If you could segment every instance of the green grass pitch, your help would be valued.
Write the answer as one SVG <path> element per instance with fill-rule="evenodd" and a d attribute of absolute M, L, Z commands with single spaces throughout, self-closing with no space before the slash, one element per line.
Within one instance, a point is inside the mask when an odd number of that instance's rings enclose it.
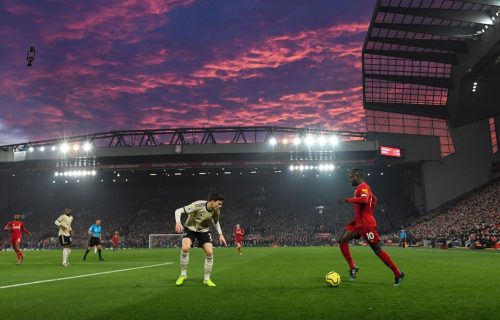
<path fill-rule="evenodd" d="M 302 247 L 298 248 L 244 248 L 244 256 L 238 256 L 234 248 L 216 248 L 212 278 L 218 287 L 210 288 L 202 285 L 203 265 L 203 252 L 199 248 L 191 251 L 188 278 L 184 286 L 176 287 L 174 283 L 179 273 L 179 250 L 169 249 L 104 251 L 105 262 L 100 263 L 92 252 L 86 262 L 82 261 L 83 250 L 73 250 L 70 259 L 72 266 L 65 268 L 60 266 L 61 250 L 34 252 L 28 251 L 23 265 L 14 265 L 15 254 L 11 252 L 0 252 L 0 320 L 17 319 L 85 320 L 96 319 L 260 319 L 479 319 L 498 319 L 500 296 L 500 255 L 496 252 L 478 252 L 443 250 L 386 248 L 395 261 L 408 276 L 400 287 L 393 287 L 393 274 L 367 247 L 353 247 L 351 253 L 360 270 L 357 281 L 350 283 L 347 273 L 347 265 L 341 255 L 338 247 Z M 161 266 L 16 287 L 4 287 L 9 285 L 140 267 L 169 262 L 173 263 Z M 338 288 L 328 288 L 323 275 L 332 270 L 341 273 L 342 283 Z"/>

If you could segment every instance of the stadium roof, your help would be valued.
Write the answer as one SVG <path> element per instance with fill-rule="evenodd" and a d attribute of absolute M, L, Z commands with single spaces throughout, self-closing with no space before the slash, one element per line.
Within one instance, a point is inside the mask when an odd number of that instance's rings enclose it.
<path fill-rule="evenodd" d="M 251 144 L 266 143 L 273 138 L 277 139 L 304 138 L 309 135 L 320 136 L 335 136 L 342 140 L 366 140 L 366 133 L 336 130 L 266 126 L 252 126 L 248 127 L 223 127 L 201 128 L 176 128 L 112 131 L 93 134 L 59 138 L 46 140 L 32 141 L 0 146 L 0 150 L 17 152 L 44 147 L 58 146 L 63 143 L 82 143 L 87 142 L 97 147 L 108 148 L 172 145 L 221 144 Z"/>
<path fill-rule="evenodd" d="M 283 127 L 217 127 L 213 128 L 188 128 L 145 130 L 116 131 L 48 140 L 35 141 L 0 147 L 0 170 L 8 172 L 14 168 L 21 170 L 42 171 L 58 168 L 70 168 L 89 167 L 100 170 L 132 169 L 143 170 L 158 168 L 250 167 L 255 166 L 288 166 L 295 163 L 344 163 L 372 161 L 377 154 L 378 147 L 376 141 L 368 141 L 365 133 L 327 130 Z"/>
<path fill-rule="evenodd" d="M 480 69 L 484 71 L 486 65 L 498 60 L 500 31 L 495 25 L 499 22 L 500 1 L 490 0 L 456 1 L 434 0 L 378 0 L 363 48 L 364 105 L 366 109 L 409 114 L 449 120 L 450 124 L 455 126 L 479 120 L 498 113 L 499 106 L 487 105 L 487 85 L 479 83 L 472 93 L 474 82 L 480 82 Z M 477 104 L 480 97 L 484 108 L 479 112 L 470 108 L 470 104 Z M 476 68 L 480 61 L 484 61 L 482 68 Z"/>

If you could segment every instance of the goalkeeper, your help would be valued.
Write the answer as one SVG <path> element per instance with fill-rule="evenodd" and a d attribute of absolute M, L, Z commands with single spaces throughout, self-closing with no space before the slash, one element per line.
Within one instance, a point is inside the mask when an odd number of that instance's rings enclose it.
<path fill-rule="evenodd" d="M 189 251 L 196 238 L 198 241 L 198 246 L 203 248 L 206 256 L 204 266 L 204 277 L 203 284 L 212 287 L 216 286 L 214 282 L 210 279 L 213 263 L 213 249 L 212 238 L 209 229 L 210 220 L 212 222 L 219 237 L 219 243 L 228 246 L 221 229 L 219 221 L 220 217 L 220 209 L 222 206 L 224 198 L 222 194 L 216 192 L 209 194 L 208 201 L 200 200 L 176 210 L 175 215 L 176 223 L 175 230 L 178 234 L 183 232 L 182 249 L 180 257 L 181 273 L 175 284 L 178 286 L 182 285 L 187 278 L 187 271 L 189 260 Z M 181 216 L 183 213 L 189 215 L 184 225 L 181 224 Z"/>

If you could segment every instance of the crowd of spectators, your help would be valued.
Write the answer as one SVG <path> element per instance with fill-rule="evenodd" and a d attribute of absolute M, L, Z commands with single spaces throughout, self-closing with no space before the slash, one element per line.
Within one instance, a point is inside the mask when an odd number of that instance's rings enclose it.
<path fill-rule="evenodd" d="M 22 213 L 27 228 L 34 233 L 31 238 L 25 237 L 24 245 L 33 248 L 58 248 L 57 229 L 53 222 L 63 211 L 66 206 L 72 206 L 74 215 L 73 240 L 76 247 L 84 247 L 88 240 L 87 229 L 99 217 L 103 223 L 105 245 L 109 245 L 113 232 L 118 231 L 121 237 L 121 245 L 127 247 L 148 247 L 150 234 L 173 234 L 175 229 L 174 210 L 195 200 L 205 199 L 208 193 L 217 190 L 227 196 L 222 209 L 221 225 L 229 242 L 233 242 L 232 231 L 237 223 L 245 229 L 245 244 L 249 246 L 270 246 L 275 245 L 302 246 L 335 244 L 345 224 L 351 221 L 353 216 L 352 205 L 336 206 L 335 199 L 351 195 L 353 190 L 344 177 L 325 179 L 306 177 L 251 175 L 245 176 L 222 177 L 184 177 L 176 180 L 150 182 L 143 178 L 129 183 L 105 184 L 95 183 L 84 186 L 76 184 L 40 190 L 36 184 L 23 188 L 16 199 L 0 210 L 0 223 L 5 224 L 12 219 L 14 213 Z M 388 180 L 384 181 L 369 181 L 379 200 L 376 216 L 379 232 L 389 234 L 384 237 L 384 241 L 397 243 L 401 225 L 405 229 L 411 245 L 457 246 L 476 248 L 497 247 L 500 225 L 500 179 L 466 194 L 455 200 L 446 203 L 424 216 L 419 215 L 400 192 L 401 186 Z M 9 247 L 8 235 L 4 233 L 0 245 L 0 249 Z"/>
<path fill-rule="evenodd" d="M 149 177 L 129 178 L 127 183 L 115 183 L 69 184 L 40 190 L 35 183 L 25 187 L 14 201 L 0 211 L 1 222 L 5 223 L 11 219 L 14 213 L 22 214 L 28 229 L 33 232 L 33 237 L 24 239 L 24 245 L 33 248 L 58 248 L 57 229 L 54 222 L 67 205 L 73 208 L 73 242 L 76 247 L 84 247 L 88 240 L 87 229 L 99 217 L 103 225 L 105 245 L 109 246 L 113 231 L 119 231 L 121 238 L 121 245 L 127 247 L 149 247 L 149 234 L 173 234 L 175 229 L 174 210 L 197 200 L 205 199 L 210 191 L 221 191 L 226 197 L 222 210 L 221 224 L 228 241 L 233 242 L 232 230 L 238 223 L 245 229 L 245 244 L 251 246 L 302 246 L 335 244 L 346 223 L 353 219 L 353 210 L 351 205 L 336 206 L 337 198 L 350 196 L 353 190 L 344 174 L 329 178 L 312 176 L 305 177 L 288 175 L 248 175 L 227 177 L 209 177 L 197 176 L 171 177 L 162 180 Z M 375 190 L 381 190 L 379 197 L 380 209 L 376 213 L 380 230 L 389 231 L 414 216 L 414 209 L 410 206 L 405 207 L 401 203 L 400 186 L 386 181 L 384 189 L 374 181 Z M 9 247 L 8 238 L 4 234 L 2 247 Z M 384 195 L 395 195 L 391 200 Z"/>
<path fill-rule="evenodd" d="M 478 249 L 492 247 L 496 247 L 499 239 L 500 231 L 500 180 L 496 180 L 488 185 L 470 192 L 455 200 L 448 202 L 433 210 L 430 214 L 419 218 L 404 228 L 409 234 L 410 243 L 414 245 L 428 245 L 444 247 L 456 246 L 459 247 L 469 247 L 473 249 Z"/>

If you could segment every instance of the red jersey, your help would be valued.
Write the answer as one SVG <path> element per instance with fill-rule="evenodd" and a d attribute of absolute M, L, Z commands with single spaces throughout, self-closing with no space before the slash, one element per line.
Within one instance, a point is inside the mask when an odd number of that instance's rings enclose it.
<path fill-rule="evenodd" d="M 354 197 L 345 199 L 350 203 L 354 204 L 355 220 L 354 218 L 355 225 L 366 227 L 376 227 L 376 221 L 373 214 L 377 203 L 377 198 L 372 193 L 370 188 L 367 183 L 363 182 L 357 186 L 354 193 Z"/>
<path fill-rule="evenodd" d="M 24 227 L 24 222 L 22 221 L 11 221 L 5 226 L 4 231 L 10 230 L 11 234 L 11 239 L 15 239 L 22 238 L 22 233 L 28 234 L 29 235 L 30 234 L 28 230 Z"/>
<path fill-rule="evenodd" d="M 114 241 L 112 242 L 118 243 L 119 241 L 119 236 L 118 235 L 114 235 L 112 240 Z"/>
<path fill-rule="evenodd" d="M 244 230 L 241 228 L 235 228 L 234 231 L 234 235 L 235 241 L 240 242 L 243 240 Z"/>

